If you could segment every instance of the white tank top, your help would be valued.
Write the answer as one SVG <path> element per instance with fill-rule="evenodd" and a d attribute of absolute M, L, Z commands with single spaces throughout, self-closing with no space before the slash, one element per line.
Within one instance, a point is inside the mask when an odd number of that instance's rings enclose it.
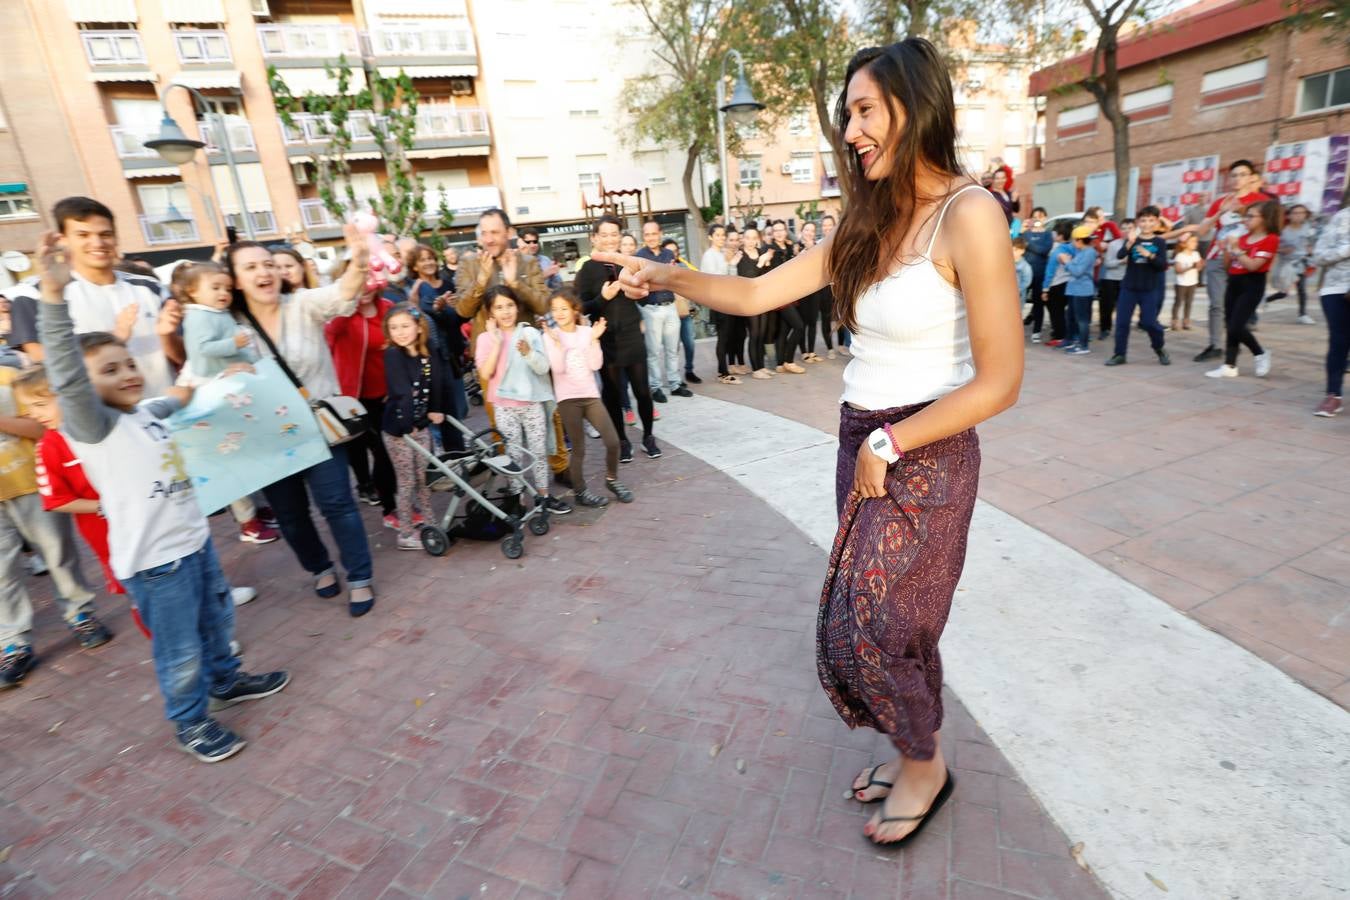
<path fill-rule="evenodd" d="M 930 402 L 968 383 L 974 376 L 965 302 L 961 291 L 941 276 L 930 256 L 948 207 L 958 195 L 979 185 L 968 185 L 953 193 L 939 211 L 926 252 L 918 262 L 901 265 L 899 270 L 867 288 L 858 299 L 856 314 L 858 328 L 851 346 L 852 358 L 845 370 L 842 401 L 870 411 Z"/>

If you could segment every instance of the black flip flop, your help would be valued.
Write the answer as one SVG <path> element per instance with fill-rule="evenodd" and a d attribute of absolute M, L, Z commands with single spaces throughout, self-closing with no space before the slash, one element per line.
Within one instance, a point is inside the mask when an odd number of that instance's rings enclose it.
<path fill-rule="evenodd" d="M 876 846 L 892 849 L 902 847 L 918 836 L 933 814 L 937 812 L 952 794 L 955 784 L 955 778 L 948 769 L 946 775 L 946 780 L 931 804 L 927 811 L 918 816 L 903 816 L 883 817 L 880 822 L 878 830 L 888 823 L 914 821 L 919 823 L 912 831 L 896 841 L 886 842 L 879 841 L 874 838 L 869 838 Z"/>
<path fill-rule="evenodd" d="M 858 800 L 856 794 L 860 791 L 865 791 L 874 786 L 884 787 L 889 790 L 894 788 L 894 783 L 878 780 L 875 776 L 880 767 L 880 764 L 875 766 L 867 773 L 868 781 L 866 785 L 862 788 L 857 788 L 852 791 L 853 799 L 857 800 L 862 803 L 870 803 L 884 800 L 885 796 L 875 797 L 869 800 Z"/>

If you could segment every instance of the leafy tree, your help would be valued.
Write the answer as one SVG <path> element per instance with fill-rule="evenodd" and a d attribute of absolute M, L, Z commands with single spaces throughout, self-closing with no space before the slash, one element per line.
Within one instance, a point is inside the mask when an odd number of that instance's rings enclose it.
<path fill-rule="evenodd" d="M 1095 24 L 1096 36 L 1089 67 L 1076 83 L 1093 97 L 1112 128 L 1115 177 L 1113 208 L 1117 221 L 1129 215 L 1127 208 L 1130 166 L 1129 121 L 1121 106 L 1120 79 L 1118 56 L 1120 29 L 1128 22 L 1145 22 L 1148 18 L 1157 0 L 1079 0 Z"/>
<path fill-rule="evenodd" d="M 653 70 L 626 83 L 636 139 L 681 147 L 685 153 L 682 183 L 687 209 L 697 221 L 703 214 L 693 189 L 694 176 L 702 159 L 714 160 L 717 150 L 717 83 L 723 59 L 730 48 L 738 49 L 747 59 L 748 78 L 756 71 L 756 63 L 768 59 L 767 48 L 755 40 L 756 31 L 748 27 L 765 11 L 768 0 L 628 0 L 631 5 L 642 15 L 656 43 L 650 52 L 655 62 Z M 788 111 L 789 87 L 760 78 L 755 84 L 756 98 L 767 107 L 760 115 L 761 123 L 770 127 Z M 728 152 L 736 153 L 742 141 L 735 128 L 726 128 Z"/>
<path fill-rule="evenodd" d="M 748 33 L 755 45 L 769 48 L 765 57 L 772 81 L 785 86 L 789 94 L 795 96 L 810 95 L 813 112 L 821 132 L 829 140 L 838 162 L 842 151 L 841 138 L 834 126 L 832 104 L 835 94 L 841 87 L 846 64 L 856 47 L 849 20 L 839 0 L 775 0 L 768 4 L 763 14 L 754 17 L 748 24 Z"/>
<path fill-rule="evenodd" d="M 344 55 L 333 65 L 325 64 L 325 72 L 336 81 L 336 90 L 330 96 L 308 92 L 300 98 L 293 95 L 274 67 L 268 69 L 269 84 L 280 120 L 288 128 L 297 129 L 296 115 L 305 114 L 316 116 L 314 128 L 325 141 L 314 154 L 315 181 L 325 208 L 338 219 L 344 219 L 350 211 L 366 203 L 385 229 L 398 235 L 416 235 L 422 232 L 426 209 L 423 179 L 413 171 L 407 152 L 413 147 L 418 121 L 419 94 L 411 78 L 402 72 L 390 79 L 374 71 L 368 73 L 368 86 L 352 93 L 352 69 Z M 352 185 L 349 155 L 354 140 L 353 129 L 362 125 L 379 150 L 385 167 L 386 179 L 375 196 L 358 198 Z"/>

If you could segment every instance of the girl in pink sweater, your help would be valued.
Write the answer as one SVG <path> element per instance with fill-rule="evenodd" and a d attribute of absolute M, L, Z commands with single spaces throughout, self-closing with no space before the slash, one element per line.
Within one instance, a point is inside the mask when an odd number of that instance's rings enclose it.
<path fill-rule="evenodd" d="M 633 493 L 617 479 L 619 452 L 619 438 L 600 398 L 595 375 L 603 363 L 600 339 L 607 326 L 602 317 L 594 327 L 585 325 L 579 300 L 570 289 L 563 289 L 550 300 L 550 311 L 558 327 L 548 331 L 545 347 L 552 373 L 559 414 L 571 446 L 570 475 L 577 504 L 588 507 L 605 507 L 609 501 L 587 489 L 583 472 L 586 439 L 582 421 L 588 421 L 598 431 L 606 449 L 606 487 L 623 503 L 633 502 Z"/>

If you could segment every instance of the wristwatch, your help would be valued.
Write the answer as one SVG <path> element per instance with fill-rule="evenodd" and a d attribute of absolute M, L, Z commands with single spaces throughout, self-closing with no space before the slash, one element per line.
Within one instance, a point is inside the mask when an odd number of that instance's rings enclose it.
<path fill-rule="evenodd" d="M 893 464 L 899 461 L 900 455 L 896 450 L 890 436 L 884 428 L 879 428 L 872 431 L 867 440 L 868 447 L 874 454 L 889 464 Z"/>

